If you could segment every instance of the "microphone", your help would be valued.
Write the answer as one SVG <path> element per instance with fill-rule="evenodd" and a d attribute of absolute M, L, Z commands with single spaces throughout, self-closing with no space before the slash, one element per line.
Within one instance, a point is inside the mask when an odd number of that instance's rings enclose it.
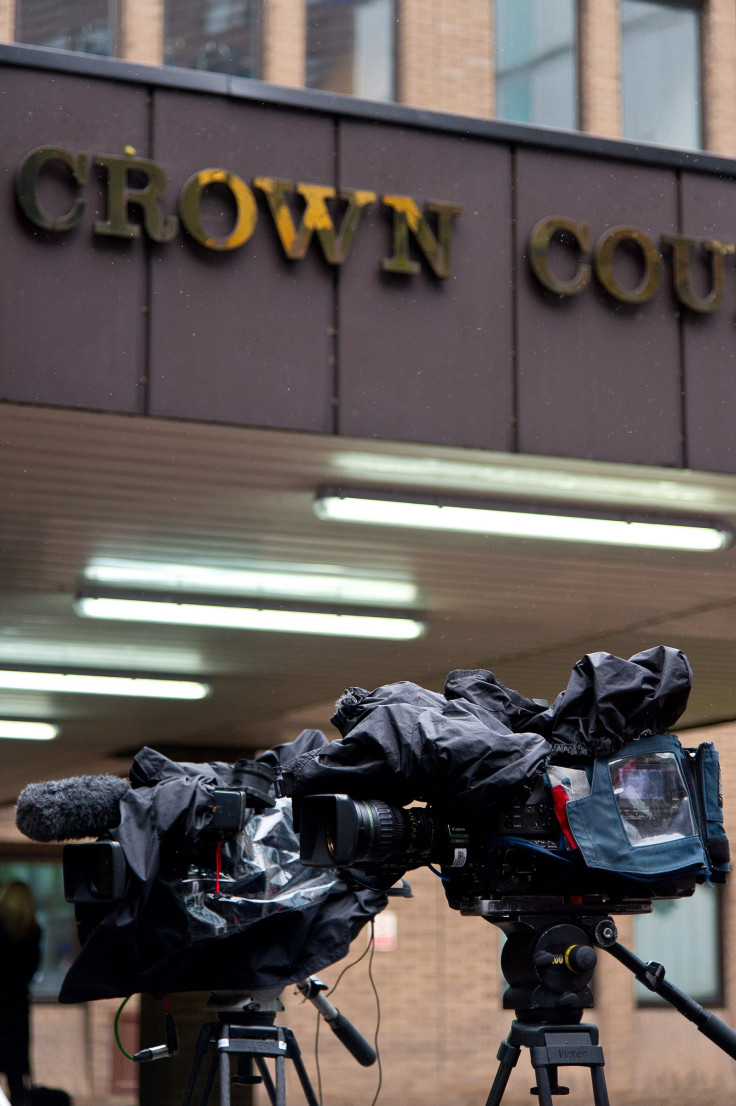
<path fill-rule="evenodd" d="M 109 775 L 88 775 L 27 785 L 18 796 L 16 811 L 16 826 L 24 835 L 37 842 L 48 842 L 97 837 L 120 823 L 121 816 L 119 806 L 120 801 L 130 788 L 128 780 Z"/>

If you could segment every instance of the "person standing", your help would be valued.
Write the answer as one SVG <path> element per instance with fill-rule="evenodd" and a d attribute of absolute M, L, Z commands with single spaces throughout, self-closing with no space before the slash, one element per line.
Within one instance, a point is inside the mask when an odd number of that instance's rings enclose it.
<path fill-rule="evenodd" d="M 22 881 L 12 881 L 0 889 L 0 1072 L 4 1072 L 7 1078 L 10 1099 L 14 1106 L 21 1106 L 30 1082 L 29 986 L 40 961 L 40 928 L 35 917 L 35 905 L 31 889 Z"/>

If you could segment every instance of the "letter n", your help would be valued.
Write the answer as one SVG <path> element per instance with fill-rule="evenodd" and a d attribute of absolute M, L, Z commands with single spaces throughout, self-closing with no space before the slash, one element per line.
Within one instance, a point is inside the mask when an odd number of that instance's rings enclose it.
<path fill-rule="evenodd" d="M 399 195 L 384 195 L 381 202 L 393 211 L 393 256 L 382 260 L 382 269 L 387 272 L 413 274 L 419 271 L 420 265 L 408 256 L 409 233 L 414 237 L 426 261 L 437 277 L 446 278 L 451 275 L 451 242 L 453 217 L 462 211 L 462 205 L 435 201 L 425 203 L 425 210 L 437 214 L 437 237 L 411 197 Z"/>

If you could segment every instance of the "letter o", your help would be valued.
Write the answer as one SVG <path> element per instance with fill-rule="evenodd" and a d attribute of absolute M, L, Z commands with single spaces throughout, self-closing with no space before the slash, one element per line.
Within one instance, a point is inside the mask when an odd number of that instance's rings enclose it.
<path fill-rule="evenodd" d="M 588 251 L 590 244 L 589 226 L 584 223 L 577 223 L 565 217 L 559 216 L 545 219 L 536 224 L 529 237 L 529 262 L 533 272 L 541 284 L 550 291 L 561 296 L 575 295 L 583 291 L 590 281 L 591 265 L 581 261 L 574 276 L 568 280 L 562 280 L 554 274 L 549 263 L 548 251 L 552 238 L 559 233 L 566 233 L 576 241 L 582 251 Z"/>
<path fill-rule="evenodd" d="M 595 269 L 597 278 L 609 294 L 621 302 L 632 304 L 640 304 L 650 299 L 657 290 L 661 281 L 663 270 L 662 257 L 654 241 L 648 235 L 634 227 L 621 226 L 609 229 L 600 238 L 595 249 Z M 633 242 L 638 248 L 643 259 L 644 273 L 638 286 L 631 290 L 625 288 L 620 284 L 613 271 L 613 262 L 616 249 L 623 243 L 628 241 Z"/>
<path fill-rule="evenodd" d="M 253 234 L 257 220 L 257 204 L 251 189 L 237 176 L 220 169 L 205 169 L 194 174 L 186 181 L 181 190 L 179 204 L 182 223 L 192 238 L 208 249 L 219 251 L 233 250 L 243 245 Z M 200 217 L 200 203 L 203 190 L 212 184 L 223 184 L 232 194 L 236 208 L 235 225 L 227 236 L 214 236 L 208 233 L 203 226 Z"/>

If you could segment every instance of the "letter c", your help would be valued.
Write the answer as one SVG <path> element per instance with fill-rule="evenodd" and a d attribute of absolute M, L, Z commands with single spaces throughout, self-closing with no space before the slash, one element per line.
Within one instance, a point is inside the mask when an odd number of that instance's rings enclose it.
<path fill-rule="evenodd" d="M 82 218 L 85 208 L 85 201 L 78 194 L 69 211 L 64 215 L 54 217 L 45 212 L 39 203 L 37 193 L 37 179 L 44 165 L 50 161 L 60 161 L 71 169 L 72 175 L 78 186 L 85 184 L 87 169 L 87 161 L 85 153 L 75 155 L 62 147 L 44 146 L 32 150 L 24 159 L 17 172 L 16 181 L 16 193 L 19 205 L 28 219 L 41 229 L 61 232 L 70 230 L 78 224 Z"/>
<path fill-rule="evenodd" d="M 570 296 L 578 294 L 586 288 L 591 278 L 591 267 L 589 263 L 580 261 L 576 273 L 568 280 L 564 280 L 555 275 L 549 263 L 548 251 L 552 239 L 559 234 L 567 234 L 576 242 L 582 252 L 590 248 L 590 230 L 588 224 L 575 222 L 563 216 L 554 216 L 545 219 L 536 224 L 529 237 L 529 259 L 530 267 L 541 284 L 550 291 L 561 296 Z"/>

